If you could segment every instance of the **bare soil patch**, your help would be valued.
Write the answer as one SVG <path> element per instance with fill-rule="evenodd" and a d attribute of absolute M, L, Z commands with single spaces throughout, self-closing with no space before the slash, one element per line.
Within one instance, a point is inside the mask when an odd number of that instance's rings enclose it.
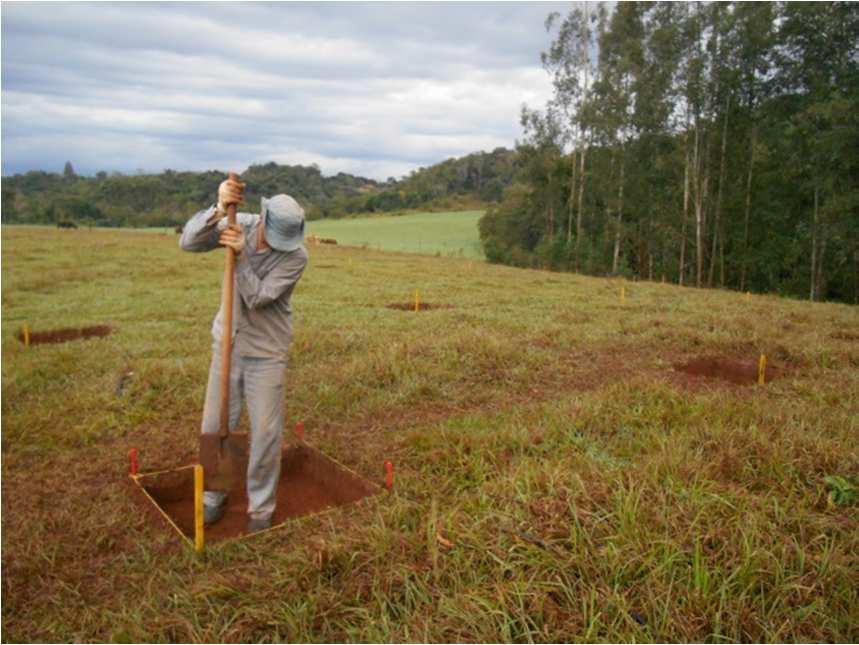
<path fill-rule="evenodd" d="M 758 383 L 758 364 L 754 361 L 742 361 L 718 357 L 698 357 L 684 363 L 675 364 L 673 369 L 692 376 L 723 380 L 740 385 L 753 385 Z M 765 382 L 767 383 L 783 375 L 783 369 L 767 363 L 765 370 Z"/>
<path fill-rule="evenodd" d="M 104 337 L 110 335 L 113 331 L 112 327 L 105 325 L 99 325 L 80 328 L 69 328 L 40 332 L 29 332 L 29 344 L 56 343 L 62 343 L 81 339 L 97 337 Z M 25 340 L 23 331 L 17 332 L 17 338 L 23 343 Z"/>
<path fill-rule="evenodd" d="M 423 311 L 433 309 L 452 309 L 454 305 L 423 302 L 419 302 L 417 308 L 418 311 Z M 390 309 L 408 311 L 415 311 L 416 307 L 414 302 L 408 302 L 406 303 L 392 303 L 385 306 Z"/>
<path fill-rule="evenodd" d="M 288 519 L 317 513 L 329 508 L 353 503 L 381 492 L 378 486 L 348 470 L 314 448 L 301 444 L 288 447 L 283 451 L 281 476 L 277 492 L 277 503 L 272 522 L 273 527 Z M 187 537 L 194 538 L 194 505 L 193 472 L 190 468 L 148 477 L 142 475 L 141 482 L 148 493 Z M 226 512 L 222 519 L 213 525 L 205 527 L 206 542 L 210 543 L 244 534 L 247 522 L 247 498 L 244 478 L 240 478 L 235 489 L 229 493 Z"/>

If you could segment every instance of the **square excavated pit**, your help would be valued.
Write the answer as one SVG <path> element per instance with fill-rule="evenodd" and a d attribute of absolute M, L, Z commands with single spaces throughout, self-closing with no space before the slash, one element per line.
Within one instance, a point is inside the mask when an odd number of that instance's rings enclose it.
<path fill-rule="evenodd" d="M 277 501 L 272 523 L 273 528 L 291 518 L 314 514 L 333 507 L 350 504 L 381 492 L 380 486 L 359 476 L 317 450 L 304 444 L 297 444 L 283 450 L 281 475 L 277 491 Z M 193 469 L 186 467 L 180 469 L 150 474 L 139 474 L 137 482 L 172 521 L 182 534 L 193 541 L 194 534 L 194 492 Z M 226 511 L 222 519 L 205 529 L 205 540 L 207 544 L 244 535 L 248 519 L 246 485 L 245 477 L 240 477 L 235 487 L 229 494 Z"/>

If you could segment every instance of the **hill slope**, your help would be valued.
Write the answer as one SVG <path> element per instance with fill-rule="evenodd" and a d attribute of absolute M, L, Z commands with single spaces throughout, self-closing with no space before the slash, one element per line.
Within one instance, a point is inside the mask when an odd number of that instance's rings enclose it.
<path fill-rule="evenodd" d="M 385 183 L 344 173 L 324 177 L 318 166 L 288 166 L 272 163 L 250 166 L 241 176 L 248 184 L 245 207 L 253 211 L 259 208 L 259 197 L 282 193 L 291 194 L 303 204 L 310 219 L 368 212 L 379 212 L 426 207 L 459 210 L 497 200 L 516 172 L 516 153 L 499 147 L 491 153 L 475 153 L 416 170 L 400 181 L 390 179 Z M 49 224 L 69 220 L 82 224 L 105 226 L 174 226 L 180 224 L 193 212 L 212 203 L 227 171 L 179 172 L 169 170 L 157 175 L 120 176 L 100 173 L 95 177 L 79 177 L 71 170 L 65 175 L 35 171 L 2 179 L 2 218 L 4 223 L 26 223 Z"/>
<path fill-rule="evenodd" d="M 859 311 L 851 307 L 541 272 L 453 259 L 326 246 L 312 247 L 309 268 L 294 296 L 296 330 L 288 380 L 288 427 L 301 418 L 309 442 L 366 477 L 382 482 L 384 460 L 394 462 L 395 490 L 367 503 L 296 521 L 256 539 L 212 547 L 204 558 L 193 558 L 164 523 L 148 514 L 126 483 L 126 453 L 137 446 L 144 472 L 194 461 L 223 255 L 180 253 L 174 235 L 16 228 L 3 230 L 3 633 L 8 641 L 408 641 L 857 641 L 856 554 L 859 550 L 859 515 L 848 484 L 859 472 L 855 441 L 859 427 Z M 779 377 L 765 386 L 743 385 L 675 370 L 703 356 L 733 361 L 752 370 L 763 351 Z M 34 329 L 109 323 L 115 331 L 107 338 L 25 348 L 13 335 L 25 320 Z M 409 300 L 415 287 L 428 303 L 451 306 L 415 313 L 385 307 Z"/>

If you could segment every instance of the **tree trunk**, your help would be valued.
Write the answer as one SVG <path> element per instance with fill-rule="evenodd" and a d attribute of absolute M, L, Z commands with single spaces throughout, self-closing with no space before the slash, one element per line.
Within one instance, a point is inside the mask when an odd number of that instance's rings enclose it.
<path fill-rule="evenodd" d="M 721 228 L 719 250 L 719 254 L 720 276 L 719 285 L 721 288 L 725 288 L 725 254 L 724 254 L 726 234 L 724 221 L 722 221 Z"/>
<path fill-rule="evenodd" d="M 823 269 L 824 259 L 827 243 L 827 237 L 825 233 L 825 226 L 821 226 L 819 237 L 820 239 L 820 248 L 818 254 L 818 267 L 816 281 L 816 297 L 819 301 L 825 292 L 825 286 Z"/>
<path fill-rule="evenodd" d="M 582 136 L 582 149 L 580 157 L 579 182 L 578 208 L 577 212 L 575 260 L 576 270 L 579 271 L 579 250 L 583 232 L 583 203 L 585 191 L 585 180 L 586 156 L 588 145 L 586 136 Z"/>
<path fill-rule="evenodd" d="M 815 186 L 814 193 L 813 219 L 812 230 L 811 260 L 810 275 L 810 300 L 815 302 L 817 295 L 816 291 L 817 283 L 816 277 L 817 275 L 817 254 L 818 210 L 818 198 L 819 192 L 817 186 Z"/>
<path fill-rule="evenodd" d="M 723 249 L 723 244 L 720 239 L 721 225 L 721 211 L 726 171 L 726 153 L 728 122 L 728 118 L 730 107 L 730 99 L 726 100 L 725 112 L 722 135 L 719 182 L 714 215 L 713 238 L 709 270 L 707 283 L 708 287 L 712 287 L 713 283 L 717 258 L 717 241 Z"/>
<path fill-rule="evenodd" d="M 575 264 L 575 269 L 578 273 L 580 267 L 580 246 L 583 234 L 583 205 L 585 186 L 586 155 L 588 146 L 588 134 L 586 129 L 580 122 L 580 136 L 582 148 L 580 156 L 578 207 L 576 221 Z M 590 54 L 589 49 L 591 40 L 589 30 L 589 15 L 590 11 L 589 2 L 584 2 L 584 18 L 580 35 L 581 57 L 584 72 L 582 90 L 582 105 L 588 103 L 590 60 Z"/>
<path fill-rule="evenodd" d="M 684 184 L 683 207 L 681 233 L 681 241 L 679 267 L 678 285 L 684 285 L 685 263 L 686 239 L 687 220 L 688 216 L 689 190 L 689 167 L 690 159 L 688 141 L 688 127 L 684 137 L 685 158 L 684 173 Z"/>
<path fill-rule="evenodd" d="M 618 194 L 618 208 L 616 218 L 616 223 L 614 245 L 612 269 L 612 274 L 616 276 L 618 267 L 621 241 L 621 235 L 623 204 L 625 169 L 625 158 L 623 146 L 621 147 L 620 156 L 621 154 Z"/>
<path fill-rule="evenodd" d="M 745 292 L 746 288 L 746 282 L 748 262 L 749 231 L 750 215 L 751 192 L 757 132 L 757 127 L 753 124 L 752 131 L 752 135 L 750 141 L 749 162 L 746 186 L 744 228 L 744 233 L 743 252 L 741 269 L 740 290 Z"/>
<path fill-rule="evenodd" d="M 567 234 L 566 238 L 568 243 L 572 240 L 572 225 L 575 201 L 576 175 L 576 160 L 577 152 L 574 144 L 572 155 L 570 190 L 568 199 L 569 201 L 567 228 Z"/>
<path fill-rule="evenodd" d="M 706 133 L 701 134 L 700 125 L 696 123 L 695 161 L 693 165 L 695 172 L 694 182 L 695 192 L 694 202 L 696 223 L 696 286 L 701 287 L 703 283 L 703 269 L 705 262 L 704 252 L 705 248 L 706 214 L 706 199 L 709 183 L 709 168 L 708 164 L 710 139 Z M 701 135 L 705 140 L 702 155 L 700 141 Z"/>

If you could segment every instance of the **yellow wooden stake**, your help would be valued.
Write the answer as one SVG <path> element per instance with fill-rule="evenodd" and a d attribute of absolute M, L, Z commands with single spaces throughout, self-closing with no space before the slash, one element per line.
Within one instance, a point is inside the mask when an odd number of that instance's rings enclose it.
<path fill-rule="evenodd" d="M 625 287 L 621 285 L 620 290 L 620 303 L 623 304 L 625 303 Z"/>
<path fill-rule="evenodd" d="M 420 302 L 419 291 L 415 289 L 414 300 L 414 312 L 418 312 L 420 308 Z"/>
<path fill-rule="evenodd" d="M 746 300 L 748 303 L 751 299 L 751 295 L 749 291 L 747 291 L 746 296 Z"/>
<path fill-rule="evenodd" d="M 25 321 L 22 328 L 22 332 L 23 340 L 25 347 L 29 347 L 30 343 L 30 333 L 29 328 L 27 323 Z"/>
<path fill-rule="evenodd" d="M 758 372 L 758 385 L 765 385 L 765 374 L 767 359 L 765 355 L 761 354 L 759 359 Z"/>
<path fill-rule="evenodd" d="M 203 485 L 204 473 L 202 465 L 198 464 L 194 466 L 194 504 L 195 526 L 195 551 L 200 554 L 204 548 L 204 526 L 203 503 Z"/>

